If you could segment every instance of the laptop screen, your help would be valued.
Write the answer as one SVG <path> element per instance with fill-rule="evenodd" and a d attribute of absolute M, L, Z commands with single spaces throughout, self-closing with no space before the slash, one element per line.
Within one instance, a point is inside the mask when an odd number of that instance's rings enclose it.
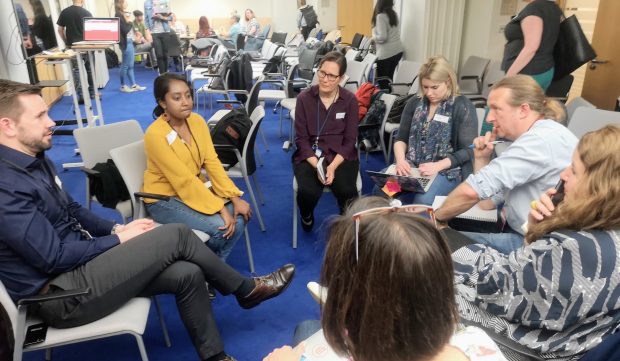
<path fill-rule="evenodd" d="M 120 38 L 120 18 L 98 18 L 86 17 L 83 19 L 84 27 L 84 41 L 102 41 L 119 42 Z"/>

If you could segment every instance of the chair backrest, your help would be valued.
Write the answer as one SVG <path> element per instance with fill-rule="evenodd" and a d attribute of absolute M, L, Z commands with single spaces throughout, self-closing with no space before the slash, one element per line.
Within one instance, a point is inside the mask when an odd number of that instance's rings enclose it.
<path fill-rule="evenodd" d="M 273 32 L 271 38 L 271 42 L 272 42 L 276 44 L 283 45 L 286 43 L 287 33 L 279 32 Z"/>
<path fill-rule="evenodd" d="M 286 97 L 291 98 L 295 97 L 294 92 L 294 87 L 293 85 L 295 77 L 297 72 L 298 64 L 294 64 L 289 67 L 287 75 L 285 87 L 284 88 Z"/>
<path fill-rule="evenodd" d="M 579 107 L 575 110 L 568 126 L 568 128 L 578 139 L 588 132 L 597 130 L 609 124 L 620 126 L 620 112 L 617 112 L 600 109 L 585 107 Z"/>
<path fill-rule="evenodd" d="M 348 75 L 351 83 L 346 85 L 347 89 L 355 93 L 359 87 L 364 81 L 365 72 L 367 65 L 362 62 L 352 61 L 347 62 L 347 66 L 346 75 Z"/>
<path fill-rule="evenodd" d="M 164 43 L 166 47 L 168 56 L 174 57 L 183 55 L 182 54 L 181 45 L 181 43 L 180 39 L 177 34 L 173 32 L 169 32 L 164 38 Z"/>
<path fill-rule="evenodd" d="M 110 158 L 109 151 L 113 148 L 134 142 L 143 138 L 144 133 L 139 123 L 135 120 L 128 120 L 115 123 L 111 123 L 100 126 L 79 128 L 74 131 L 74 135 L 85 167 L 91 168 L 97 163 L 104 162 Z"/>
<path fill-rule="evenodd" d="M 359 51 L 355 49 L 351 48 L 349 48 L 345 54 L 345 60 L 346 58 L 347 62 L 354 61 L 356 57 L 359 53 Z"/>
<path fill-rule="evenodd" d="M 261 57 L 267 59 L 271 58 L 270 57 L 269 55 L 271 50 L 273 49 L 271 48 L 276 46 L 268 39 L 267 39 L 263 42 L 261 50 Z"/>
<path fill-rule="evenodd" d="M 342 34 L 341 36 L 341 31 L 337 29 L 336 29 L 329 31 L 326 35 L 323 40 L 326 42 L 328 41 L 332 41 L 335 44 L 339 43 L 341 40 Z"/>
<path fill-rule="evenodd" d="M 568 97 L 569 92 L 573 83 L 574 76 L 570 74 L 562 78 L 552 81 L 545 93 L 549 97 L 560 98 L 557 99 L 565 102 Z"/>
<path fill-rule="evenodd" d="M 503 70 L 501 70 L 501 63 L 498 61 L 492 61 L 489 65 L 484 76 L 481 95 L 482 94 L 484 98 L 488 98 L 488 96 L 493 85 L 506 76 Z"/>
<path fill-rule="evenodd" d="M 576 97 L 572 99 L 566 104 L 567 118 L 567 124 L 570 124 L 570 121 L 575 111 L 578 107 L 582 107 L 596 108 L 594 105 L 582 97 Z"/>
<path fill-rule="evenodd" d="M 134 211 L 133 218 L 137 219 L 145 216 L 145 210 L 141 201 L 136 200 L 134 193 L 140 191 L 142 187 L 144 175 L 147 160 L 144 148 L 144 140 L 138 141 L 114 148 L 109 151 L 111 157 L 118 169 L 129 192 Z"/>
<path fill-rule="evenodd" d="M 313 71 L 315 60 L 317 56 L 318 49 L 311 49 L 304 47 L 302 47 L 299 53 L 298 71 L 300 77 L 307 80 L 311 80 L 313 77 Z"/>
<path fill-rule="evenodd" d="M 258 97 L 262 84 L 262 79 L 258 79 L 253 85 L 247 97 L 247 100 L 245 106 L 247 114 L 252 114 L 259 103 Z"/>
<path fill-rule="evenodd" d="M 485 108 L 474 108 L 476 109 L 477 121 L 477 133 L 475 134 L 480 134 L 482 126 L 482 125 L 484 121 L 486 110 Z"/>
<path fill-rule="evenodd" d="M 354 48 L 358 49 L 364 37 L 363 35 L 359 33 L 355 33 L 351 42 L 351 46 Z"/>
<path fill-rule="evenodd" d="M 269 35 L 271 29 L 271 25 L 269 24 L 268 24 L 264 26 L 260 35 L 259 36 L 260 38 L 267 39 Z"/>
<path fill-rule="evenodd" d="M 394 102 L 398 97 L 397 95 L 385 93 L 381 94 L 380 98 L 384 103 L 386 107 L 383 119 L 382 120 L 380 132 L 379 134 L 381 134 L 386 131 L 385 130 L 385 125 Z M 382 147 L 385 145 L 381 145 Z"/>
<path fill-rule="evenodd" d="M 364 81 L 370 81 L 371 77 L 370 78 L 370 74 L 377 59 L 376 55 L 372 53 L 367 53 L 365 57 L 363 58 L 362 63 L 366 65 L 366 67 L 364 73 Z"/>
<path fill-rule="evenodd" d="M 483 77 L 487 67 L 491 59 L 475 56 L 468 57 L 461 70 L 458 77 L 458 83 L 462 94 L 481 94 L 482 88 Z"/>
<path fill-rule="evenodd" d="M 246 171 L 248 175 L 252 175 L 256 170 L 256 163 L 254 154 L 255 148 L 255 143 L 256 137 L 258 133 L 259 127 L 265 115 L 265 111 L 263 106 L 257 106 L 250 115 L 250 119 L 252 123 L 250 130 L 244 144 L 242 153 L 242 157 L 245 162 Z"/>
<path fill-rule="evenodd" d="M 11 298 L 7 290 L 0 280 L 0 303 L 5 310 L 9 318 L 12 325 L 16 325 L 18 314 L 17 308 L 15 304 Z M 12 327 L 14 333 L 16 332 L 15 327 Z"/>

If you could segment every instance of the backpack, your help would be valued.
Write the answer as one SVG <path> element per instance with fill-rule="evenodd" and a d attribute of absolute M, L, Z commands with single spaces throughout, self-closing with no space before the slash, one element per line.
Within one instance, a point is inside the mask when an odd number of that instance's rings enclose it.
<path fill-rule="evenodd" d="M 113 68 L 119 66 L 120 64 L 119 58 L 115 51 L 109 48 L 108 48 L 106 49 L 105 50 L 105 54 L 107 66 L 109 68 Z"/>
<path fill-rule="evenodd" d="M 360 122 L 359 127 L 359 138 L 366 148 L 367 151 L 372 148 L 376 148 L 380 141 L 379 132 L 386 110 L 386 106 L 384 101 L 380 99 L 383 92 L 379 91 L 372 95 L 371 99 L 371 103 L 366 114 Z M 365 139 L 369 142 L 364 142 Z"/>
<path fill-rule="evenodd" d="M 129 193 L 120 173 L 112 160 L 108 159 L 105 163 L 97 163 L 92 169 L 98 173 L 88 175 L 90 192 L 98 199 L 96 200 L 105 207 L 114 209 L 119 202 L 131 199 L 130 198 Z"/>
<path fill-rule="evenodd" d="M 386 122 L 398 124 L 401 120 L 401 117 L 407 102 L 413 97 L 417 95 L 414 94 L 408 94 L 410 95 L 399 96 L 394 102 L 388 116 Z"/>
<path fill-rule="evenodd" d="M 373 95 L 379 91 L 379 89 L 371 83 L 365 81 L 358 89 L 355 94 L 356 98 L 358 102 L 358 116 L 361 122 L 366 114 L 371 103 L 371 99 Z"/>
<path fill-rule="evenodd" d="M 318 22 L 318 17 L 314 9 L 311 5 L 308 5 L 300 10 L 306 22 L 306 26 L 312 28 L 314 28 Z"/>
<path fill-rule="evenodd" d="M 211 132 L 212 141 L 214 145 L 232 145 L 242 153 L 245 141 L 249 133 L 252 123 L 244 109 L 233 109 L 217 122 Z M 233 166 L 239 162 L 233 150 L 227 149 L 216 149 L 219 160 L 225 165 Z"/>

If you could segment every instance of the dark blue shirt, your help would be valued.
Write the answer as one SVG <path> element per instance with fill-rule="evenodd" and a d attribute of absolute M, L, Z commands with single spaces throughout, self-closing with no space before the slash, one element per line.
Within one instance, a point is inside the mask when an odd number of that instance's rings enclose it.
<path fill-rule="evenodd" d="M 53 163 L 42 153 L 34 157 L 0 144 L 0 279 L 14 300 L 37 294 L 47 281 L 62 273 L 72 270 L 120 243 L 118 236 L 110 234 L 114 222 L 102 219 L 73 200 L 61 187 L 60 180 L 56 174 Z M 80 225 L 94 237 L 89 239 L 78 229 Z"/>

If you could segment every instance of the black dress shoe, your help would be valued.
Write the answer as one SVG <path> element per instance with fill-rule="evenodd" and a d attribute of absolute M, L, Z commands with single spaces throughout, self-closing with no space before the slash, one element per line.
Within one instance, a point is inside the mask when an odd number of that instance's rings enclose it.
<path fill-rule="evenodd" d="M 308 217 L 303 217 L 305 216 L 301 215 L 301 219 L 302 229 L 306 232 L 311 232 L 313 228 L 314 224 L 314 216 L 312 212 Z"/>
<path fill-rule="evenodd" d="M 295 266 L 292 264 L 287 264 L 274 272 L 268 275 L 254 278 L 256 285 L 254 289 L 246 297 L 238 297 L 237 300 L 240 306 L 245 309 L 249 309 L 254 307 L 266 300 L 277 296 L 283 292 L 289 285 L 295 273 Z"/>

